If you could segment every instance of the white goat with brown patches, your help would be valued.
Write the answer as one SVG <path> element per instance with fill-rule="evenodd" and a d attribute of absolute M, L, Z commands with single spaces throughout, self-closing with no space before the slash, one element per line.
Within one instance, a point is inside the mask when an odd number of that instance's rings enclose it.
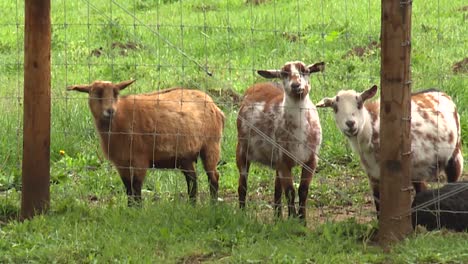
<path fill-rule="evenodd" d="M 459 117 L 456 107 L 450 96 L 434 89 L 413 93 L 411 99 L 411 111 L 412 173 L 411 177 L 415 190 L 419 192 L 426 189 L 425 181 L 433 181 L 438 179 L 440 173 L 445 172 L 448 182 L 456 182 L 463 171 L 463 158 L 461 150 L 461 131 Z M 352 148 L 360 157 L 361 165 L 367 174 L 372 187 L 377 211 L 379 211 L 379 181 L 380 175 L 379 158 L 380 144 L 379 146 L 380 105 L 379 101 L 371 102 L 365 102 L 376 94 L 377 85 L 361 93 L 352 90 L 340 91 L 334 98 L 323 98 L 316 107 L 333 107 L 336 125 L 348 139 Z"/>
<path fill-rule="evenodd" d="M 219 175 L 216 168 L 220 155 L 220 143 L 224 122 L 224 115 L 209 96 L 202 91 L 179 88 L 174 88 L 153 93 L 119 96 L 119 92 L 135 81 L 131 80 L 114 84 L 106 81 L 96 81 L 89 85 L 73 85 L 66 89 L 89 93 L 89 105 L 100 140 L 102 149 L 107 158 L 115 165 L 126 188 L 129 205 L 140 202 L 142 185 L 148 168 L 180 168 L 186 177 L 189 197 L 195 203 L 197 191 L 197 177 L 194 165 L 200 155 L 209 180 L 212 199 L 217 197 Z"/>
<path fill-rule="evenodd" d="M 251 162 L 257 162 L 268 166 L 276 170 L 274 201 L 274 205 L 277 216 L 281 216 L 281 197 L 283 191 L 287 199 L 289 216 L 296 216 L 295 197 L 295 192 L 293 184 L 292 168 L 298 164 L 302 166 L 302 172 L 299 189 L 299 218 L 306 218 L 306 203 L 309 185 L 317 164 L 317 156 L 321 142 L 322 134 L 317 110 L 309 98 L 310 85 L 309 74 L 324 70 L 324 62 L 306 66 L 302 61 L 287 62 L 280 70 L 259 70 L 258 74 L 266 78 L 278 78 L 282 79 L 282 84 L 268 83 L 255 84 L 246 91 L 239 112 L 237 121 L 238 141 L 236 155 L 237 165 L 240 175 L 238 188 L 240 207 L 244 208 L 247 190 L 247 178 Z"/>

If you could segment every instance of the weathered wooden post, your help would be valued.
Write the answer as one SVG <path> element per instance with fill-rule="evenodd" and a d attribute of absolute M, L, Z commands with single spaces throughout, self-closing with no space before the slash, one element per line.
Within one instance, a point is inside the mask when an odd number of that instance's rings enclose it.
<path fill-rule="evenodd" d="M 51 49 L 50 51 L 51 35 L 50 4 L 50 0 L 25 0 L 25 29 L 24 52 L 24 108 L 23 143 L 22 178 L 21 220 L 32 218 L 36 214 L 45 212 L 49 208 L 50 198 L 49 186 L 50 174 L 50 115 L 51 111 L 50 98 L 50 83 L 51 79 L 50 64 Z"/>
<path fill-rule="evenodd" d="M 411 219 L 409 213 L 411 206 L 411 193 L 412 187 L 410 178 L 411 172 L 411 139 L 410 135 L 411 121 L 411 83 L 410 74 L 411 28 L 411 0 L 382 0 L 381 23 L 381 40 L 382 44 L 381 61 L 381 90 L 380 157 L 381 162 L 380 167 L 381 176 L 380 187 L 380 208 L 378 240 L 381 245 L 386 247 L 393 242 L 401 240 L 412 232 Z"/>

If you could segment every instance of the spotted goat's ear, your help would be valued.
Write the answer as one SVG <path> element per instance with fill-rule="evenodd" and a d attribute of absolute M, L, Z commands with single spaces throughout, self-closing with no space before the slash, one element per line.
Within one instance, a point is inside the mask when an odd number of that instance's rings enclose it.
<path fill-rule="evenodd" d="M 307 69 L 308 67 L 310 73 L 319 72 L 323 72 L 325 69 L 325 62 L 318 62 L 320 63 L 316 63 L 312 65 L 307 66 Z"/>
<path fill-rule="evenodd" d="M 323 99 L 319 101 L 316 105 L 316 107 L 320 107 L 322 108 L 329 107 L 333 107 L 335 103 L 335 99 L 331 98 L 323 98 Z"/>
<path fill-rule="evenodd" d="M 281 70 L 258 70 L 257 73 L 261 76 L 268 79 L 279 78 L 281 78 L 281 74 L 282 74 Z"/>

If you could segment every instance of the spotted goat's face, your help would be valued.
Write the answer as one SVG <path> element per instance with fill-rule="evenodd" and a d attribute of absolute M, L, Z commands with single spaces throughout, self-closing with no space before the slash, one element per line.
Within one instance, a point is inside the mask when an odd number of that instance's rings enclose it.
<path fill-rule="evenodd" d="M 111 82 L 105 81 L 95 81 L 89 85 L 75 85 L 67 87 L 67 90 L 71 90 L 80 92 L 84 92 L 89 94 L 89 103 L 92 114 L 93 113 L 94 117 L 100 120 L 108 120 L 112 118 L 117 111 L 117 104 L 120 90 L 126 89 L 125 88 L 134 82 L 134 79 L 129 81 L 125 81 L 115 84 Z"/>
<path fill-rule="evenodd" d="M 336 125 L 347 137 L 356 137 L 362 130 L 366 121 L 365 116 L 364 102 L 375 95 L 377 91 L 377 86 L 375 85 L 362 93 L 359 93 L 353 90 L 348 90 L 340 91 L 335 97 L 322 99 L 316 106 L 319 107 L 328 107 L 333 108 Z"/>
<path fill-rule="evenodd" d="M 306 66 L 303 62 L 297 61 L 292 62 L 288 62 L 279 70 L 259 70 L 258 74 L 266 78 L 278 78 L 282 79 L 283 84 L 286 95 L 289 97 L 297 99 L 305 98 L 308 94 L 310 89 L 310 85 L 309 78 L 310 74 L 316 72 L 323 71 L 325 66 L 324 62 L 320 62 L 312 65 Z"/>

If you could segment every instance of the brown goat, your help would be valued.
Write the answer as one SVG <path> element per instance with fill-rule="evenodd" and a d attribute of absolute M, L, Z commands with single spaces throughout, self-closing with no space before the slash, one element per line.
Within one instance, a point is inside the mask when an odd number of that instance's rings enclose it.
<path fill-rule="evenodd" d="M 119 96 L 119 92 L 135 81 L 130 80 L 114 84 L 106 81 L 95 81 L 89 85 L 77 85 L 69 86 L 67 90 L 89 93 L 89 104 L 100 139 L 102 149 L 107 158 L 115 165 L 126 188 L 129 205 L 141 202 L 141 189 L 148 168 L 176 168 L 181 169 L 186 178 L 189 197 L 194 202 L 196 201 L 197 187 L 197 177 L 194 165 L 200 155 L 209 180 L 211 197 L 217 199 L 219 175 L 216 168 L 220 155 L 220 143 L 224 122 L 224 114 L 213 101 L 211 97 L 202 91 L 180 88 L 175 88 L 151 93 L 123 96 Z"/>

